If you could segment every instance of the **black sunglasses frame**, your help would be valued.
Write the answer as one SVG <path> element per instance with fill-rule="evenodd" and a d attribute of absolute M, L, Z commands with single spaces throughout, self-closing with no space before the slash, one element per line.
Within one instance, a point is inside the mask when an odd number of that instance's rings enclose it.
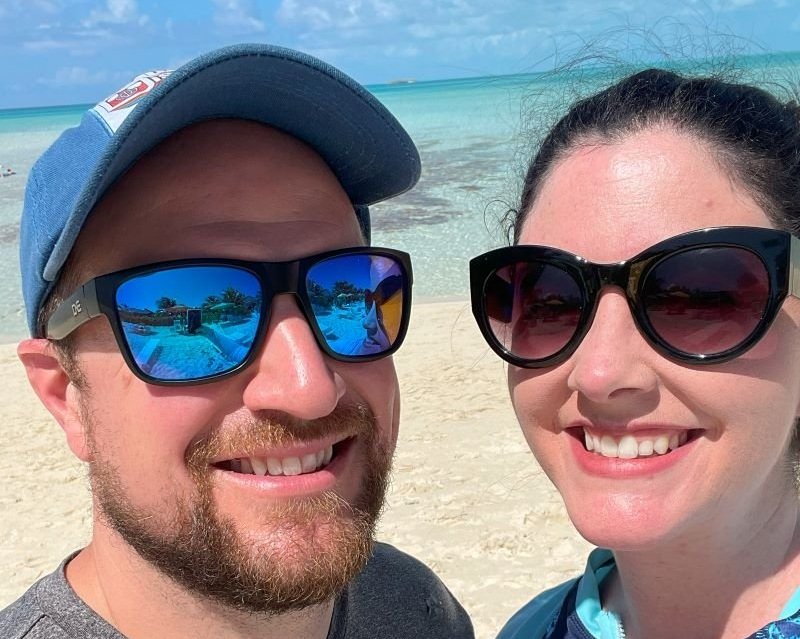
<path fill-rule="evenodd" d="M 541 368 L 555 366 L 565 361 L 574 353 L 592 325 L 601 289 L 606 286 L 617 286 L 623 290 L 637 327 L 646 340 L 659 352 L 670 359 L 689 364 L 708 364 L 721 363 L 738 357 L 758 342 L 770 327 L 788 294 L 800 298 L 800 240 L 788 232 L 769 228 L 736 226 L 707 228 L 688 232 L 662 241 L 626 261 L 610 264 L 596 264 L 571 253 L 551 247 L 531 245 L 517 245 L 493 250 L 470 260 L 470 283 L 473 314 L 487 343 L 502 359 L 515 366 L 525 368 Z M 653 327 L 641 302 L 642 288 L 653 269 L 665 259 L 685 251 L 711 247 L 729 247 L 745 249 L 756 255 L 765 267 L 769 284 L 769 295 L 758 324 L 742 342 L 722 352 L 711 354 L 690 353 L 679 350 L 664 340 Z M 575 333 L 563 347 L 551 356 L 539 359 L 520 358 L 504 347 L 491 330 L 486 302 L 486 292 L 491 277 L 497 270 L 517 262 L 546 263 L 564 271 L 576 281 L 582 295 L 582 307 Z"/>
<path fill-rule="evenodd" d="M 369 362 L 392 355 L 401 345 L 407 332 L 411 306 L 412 268 L 409 254 L 399 250 L 376 247 L 355 247 L 339 249 L 285 262 L 254 262 L 241 260 L 209 258 L 175 260 L 144 265 L 99 276 L 85 283 L 70 294 L 53 312 L 46 326 L 45 338 L 57 341 L 64 338 L 91 319 L 103 315 L 107 317 L 122 355 L 129 368 L 137 377 L 150 384 L 166 386 L 194 385 L 215 382 L 234 375 L 246 368 L 255 360 L 265 340 L 272 301 L 276 295 L 286 293 L 293 294 L 321 350 L 332 359 L 343 362 Z M 116 304 L 116 294 L 119 286 L 132 278 L 148 273 L 187 266 L 227 266 L 248 272 L 255 276 L 261 285 L 262 299 L 259 322 L 253 342 L 247 355 L 240 364 L 222 373 L 184 380 L 166 380 L 151 376 L 139 368 L 128 344 Z M 329 346 L 315 318 L 306 286 L 306 276 L 313 267 L 329 259 L 351 255 L 367 255 L 390 258 L 398 264 L 403 272 L 402 285 L 402 311 L 397 336 L 390 348 L 377 354 L 349 356 L 334 352 Z"/>

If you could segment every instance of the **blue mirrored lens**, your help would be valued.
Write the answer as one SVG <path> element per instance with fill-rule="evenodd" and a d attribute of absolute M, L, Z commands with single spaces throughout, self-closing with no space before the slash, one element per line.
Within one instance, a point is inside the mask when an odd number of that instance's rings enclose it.
<path fill-rule="evenodd" d="M 257 277 L 248 271 L 228 266 L 190 266 L 160 270 L 135 276 L 118 287 L 116 303 L 124 334 L 136 365 L 146 374 L 160 380 L 195 380 L 224 373 L 240 365 L 247 357 L 257 332 L 262 305 L 262 291 Z"/>
<path fill-rule="evenodd" d="M 339 355 L 356 357 L 377 355 L 391 349 L 401 330 L 405 308 L 404 297 L 406 275 L 400 263 L 392 258 L 381 255 L 355 254 L 332 257 L 314 265 L 307 274 L 306 286 L 316 322 L 329 348 Z"/>

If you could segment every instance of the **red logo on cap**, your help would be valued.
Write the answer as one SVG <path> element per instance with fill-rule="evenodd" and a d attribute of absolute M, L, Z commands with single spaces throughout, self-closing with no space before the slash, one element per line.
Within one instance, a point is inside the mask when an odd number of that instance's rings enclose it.
<path fill-rule="evenodd" d="M 119 91 L 115 95 L 110 97 L 106 101 L 111 110 L 115 110 L 134 101 L 148 92 L 148 86 L 143 81 L 139 81 L 135 85 L 127 87 Z"/>
<path fill-rule="evenodd" d="M 110 112 L 126 108 L 146 95 L 165 79 L 169 73 L 168 71 L 162 71 L 144 74 L 138 77 L 129 84 L 99 104 L 105 111 Z"/>

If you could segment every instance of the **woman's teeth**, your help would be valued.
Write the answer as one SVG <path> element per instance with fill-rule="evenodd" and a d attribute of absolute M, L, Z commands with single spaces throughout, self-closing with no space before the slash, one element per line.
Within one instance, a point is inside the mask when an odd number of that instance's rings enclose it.
<path fill-rule="evenodd" d="M 329 446 L 322 450 L 299 457 L 276 458 L 272 457 L 250 457 L 231 460 L 230 469 L 234 472 L 264 476 L 293 476 L 315 472 L 328 464 L 333 456 L 333 447 Z"/>
<path fill-rule="evenodd" d="M 617 438 L 607 435 L 600 436 L 592 434 L 584 429 L 584 437 L 586 449 L 602 456 L 612 458 L 632 459 L 651 456 L 655 454 L 663 455 L 685 444 L 688 439 L 688 431 L 649 438 L 637 439 L 631 435 L 627 435 Z"/>

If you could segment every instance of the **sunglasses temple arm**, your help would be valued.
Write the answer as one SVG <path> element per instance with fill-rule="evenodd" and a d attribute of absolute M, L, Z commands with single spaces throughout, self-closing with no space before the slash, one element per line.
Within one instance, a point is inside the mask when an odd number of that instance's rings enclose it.
<path fill-rule="evenodd" d="M 92 280 L 70 294 L 55 310 L 48 321 L 46 329 L 46 337 L 55 340 L 63 339 L 77 328 L 91 319 L 101 314 L 96 294 L 95 281 Z"/>
<path fill-rule="evenodd" d="M 789 294 L 800 299 L 800 239 L 791 234 L 790 241 Z"/>

